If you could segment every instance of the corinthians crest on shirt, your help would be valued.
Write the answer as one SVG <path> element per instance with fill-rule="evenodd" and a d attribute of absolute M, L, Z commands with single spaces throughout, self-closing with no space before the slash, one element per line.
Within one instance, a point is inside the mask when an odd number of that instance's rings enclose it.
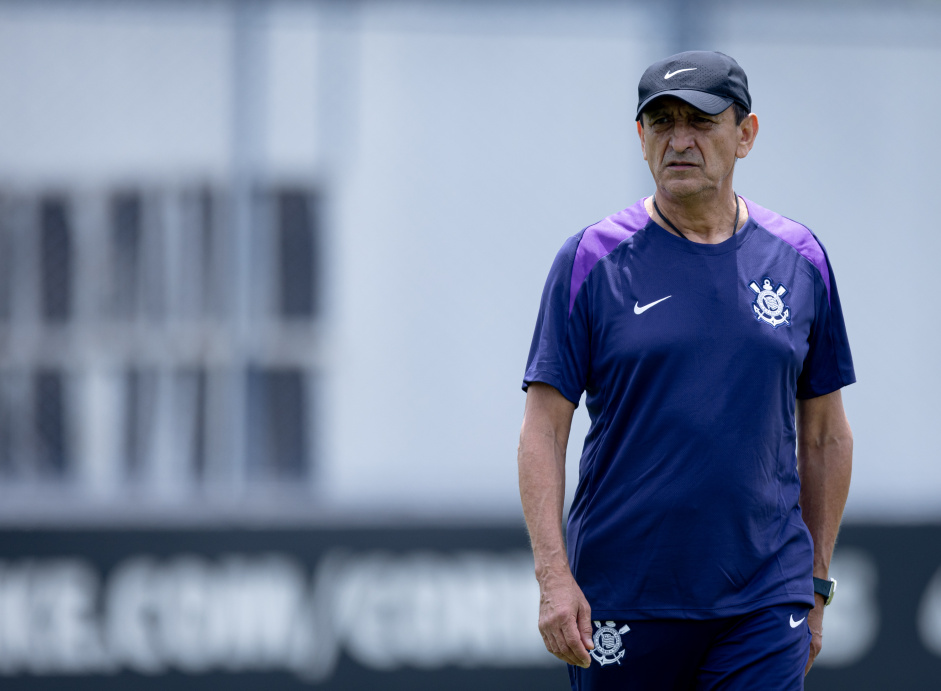
<path fill-rule="evenodd" d="M 779 284 L 775 288 L 772 280 L 768 277 L 764 277 L 761 286 L 753 280 L 748 287 L 757 295 L 752 303 L 752 308 L 757 320 L 766 322 L 776 329 L 780 326 L 790 326 L 790 309 L 783 299 L 788 290 L 783 284 Z"/>
<path fill-rule="evenodd" d="M 617 662 L 619 665 L 626 652 L 622 648 L 622 636 L 631 630 L 627 624 L 617 629 L 615 621 L 605 621 L 603 626 L 599 620 L 593 622 L 597 629 L 593 635 L 594 648 L 590 652 L 591 656 L 603 666 Z"/>

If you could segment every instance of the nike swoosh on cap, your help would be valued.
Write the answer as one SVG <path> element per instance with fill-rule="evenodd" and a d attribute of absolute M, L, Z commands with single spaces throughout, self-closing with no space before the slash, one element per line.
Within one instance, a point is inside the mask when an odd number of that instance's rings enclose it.
<path fill-rule="evenodd" d="M 691 71 L 699 68 L 684 68 L 672 72 L 668 71 L 664 76 L 664 79 L 669 79 L 677 74 L 682 73 L 680 72 Z"/>
<path fill-rule="evenodd" d="M 638 302 L 635 302 L 634 311 L 635 315 L 639 315 L 647 310 L 672 296 L 667 296 L 642 307 L 640 307 Z"/>
<path fill-rule="evenodd" d="M 791 614 L 789 623 L 791 628 L 795 628 L 801 624 L 805 619 L 807 617 L 802 617 L 800 620 L 796 621 L 793 618 L 793 614 L 792 616 Z"/>

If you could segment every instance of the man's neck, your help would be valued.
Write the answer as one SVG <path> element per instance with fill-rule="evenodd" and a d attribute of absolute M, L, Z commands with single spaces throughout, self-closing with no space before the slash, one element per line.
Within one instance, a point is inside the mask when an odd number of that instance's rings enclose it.
<path fill-rule="evenodd" d="M 676 200 L 659 189 L 655 196 L 656 204 L 662 213 L 658 213 L 654 205 L 654 197 L 650 197 L 645 200 L 645 207 L 649 215 L 659 224 L 675 234 L 667 220 L 680 230 L 683 237 L 694 242 L 705 244 L 717 244 L 727 239 L 743 226 L 748 217 L 747 206 L 739 200 L 739 217 L 736 229 L 732 228 L 736 213 L 736 198 L 731 190 L 720 198 L 716 196 L 708 199 Z"/>

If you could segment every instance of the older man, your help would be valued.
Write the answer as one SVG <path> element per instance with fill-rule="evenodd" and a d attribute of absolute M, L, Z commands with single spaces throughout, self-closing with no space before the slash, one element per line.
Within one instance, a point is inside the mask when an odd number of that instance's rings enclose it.
<path fill-rule="evenodd" d="M 715 52 L 686 52 L 651 65 L 640 80 L 636 129 L 655 184 L 654 194 L 572 236 L 557 255 L 544 290 L 523 386 L 527 396 L 519 453 L 520 489 L 541 591 L 539 627 L 548 650 L 568 663 L 573 689 L 799 689 L 821 645 L 823 608 L 834 595 L 828 568 L 850 481 L 852 441 L 839 390 L 855 380 L 835 279 L 824 248 L 808 228 L 735 194 L 733 167 L 752 150 L 759 129 L 744 72 L 732 58 Z M 566 546 L 562 532 L 565 453 L 572 415 L 584 391 L 591 423 L 579 466 L 579 482 L 569 516 Z"/>

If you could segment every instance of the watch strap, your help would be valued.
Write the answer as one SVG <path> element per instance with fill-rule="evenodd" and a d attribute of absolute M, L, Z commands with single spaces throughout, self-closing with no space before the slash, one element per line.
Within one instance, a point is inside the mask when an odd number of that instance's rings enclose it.
<path fill-rule="evenodd" d="M 829 605 L 833 598 L 836 588 L 837 582 L 834 578 L 824 579 L 813 577 L 814 592 L 821 595 L 825 601 L 825 606 Z"/>

